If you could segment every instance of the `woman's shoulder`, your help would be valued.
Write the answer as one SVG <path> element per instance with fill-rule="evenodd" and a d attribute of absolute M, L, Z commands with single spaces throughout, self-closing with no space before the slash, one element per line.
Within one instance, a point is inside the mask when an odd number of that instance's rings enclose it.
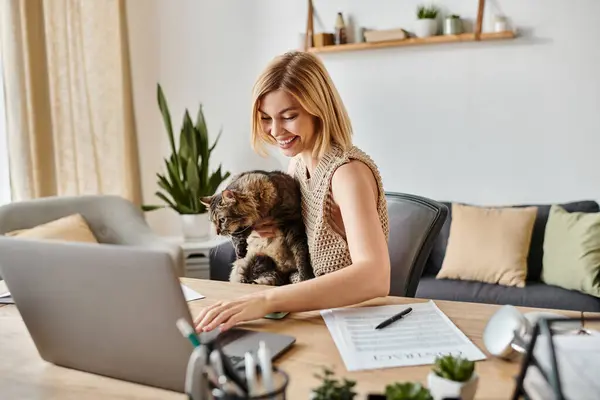
<path fill-rule="evenodd" d="M 381 180 L 378 168 L 376 164 L 370 156 L 362 150 L 356 146 L 353 146 L 344 152 L 343 162 L 334 170 L 331 181 L 332 191 L 337 192 L 336 187 L 353 186 L 360 190 L 361 188 L 364 190 L 368 188 L 377 195 Z"/>

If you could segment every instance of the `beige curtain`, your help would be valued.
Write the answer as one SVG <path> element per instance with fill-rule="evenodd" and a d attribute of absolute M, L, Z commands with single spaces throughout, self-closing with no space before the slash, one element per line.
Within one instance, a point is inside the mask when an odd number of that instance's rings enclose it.
<path fill-rule="evenodd" d="M 137 149 L 133 112 L 124 0 L 0 0 L 0 27 L 10 167 L 11 187 L 14 201 L 54 195 L 117 194 L 139 204 L 141 197 Z"/>

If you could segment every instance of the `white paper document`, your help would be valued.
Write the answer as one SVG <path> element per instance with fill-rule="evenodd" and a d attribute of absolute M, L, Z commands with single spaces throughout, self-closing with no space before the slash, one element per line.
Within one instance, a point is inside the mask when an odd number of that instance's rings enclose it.
<path fill-rule="evenodd" d="M 202 295 L 182 284 L 181 283 L 181 287 L 185 298 L 187 302 L 199 299 L 205 298 L 206 297 Z"/>
<path fill-rule="evenodd" d="M 406 366 L 433 364 L 437 356 L 450 354 L 459 355 L 473 361 L 487 358 L 452 322 L 437 306 L 432 300 L 428 302 L 399 305 L 322 310 L 321 313 L 345 364 L 347 369 L 351 371 Z M 412 312 L 383 329 L 378 330 L 374 328 L 383 321 L 409 307 L 412 307 Z"/>

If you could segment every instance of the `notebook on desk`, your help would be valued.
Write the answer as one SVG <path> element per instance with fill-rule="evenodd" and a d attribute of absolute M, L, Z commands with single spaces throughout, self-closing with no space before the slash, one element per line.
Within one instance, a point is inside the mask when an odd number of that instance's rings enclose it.
<path fill-rule="evenodd" d="M 187 362 L 193 349 L 191 343 L 181 336 L 175 322 L 182 317 L 192 325 L 192 318 L 171 258 L 164 252 L 118 245 L 101 245 L 0 237 L 0 274 L 4 279 L 40 355 L 45 360 L 56 365 L 166 389 L 183 392 Z M 266 341 L 274 359 L 295 343 L 294 337 L 279 334 L 237 330 L 224 345 L 223 351 L 236 365 L 246 351 L 256 351 L 260 340 Z"/>

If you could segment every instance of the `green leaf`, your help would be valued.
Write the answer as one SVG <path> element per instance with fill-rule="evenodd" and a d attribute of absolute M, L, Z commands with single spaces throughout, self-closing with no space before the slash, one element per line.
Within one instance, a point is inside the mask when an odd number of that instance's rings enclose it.
<path fill-rule="evenodd" d="M 172 194 L 174 198 L 183 199 L 185 196 L 185 188 L 183 183 L 176 169 L 174 159 L 173 161 L 174 156 L 171 156 L 171 161 L 164 160 L 167 168 L 168 175 L 170 179 L 172 188 Z"/>
<path fill-rule="evenodd" d="M 196 129 L 193 123 L 187 110 L 186 109 L 184 119 L 184 128 L 186 132 L 186 136 L 188 139 L 188 162 L 192 162 L 197 165 L 198 155 L 199 157 L 198 151 L 197 136 Z"/>
<path fill-rule="evenodd" d="M 200 190 L 200 179 L 198 175 L 198 171 L 197 166 L 192 163 L 188 163 L 188 171 L 187 176 L 189 189 L 194 197 L 197 198 L 199 194 Z"/>
<path fill-rule="evenodd" d="M 196 125 L 198 154 L 200 161 L 200 183 L 203 188 L 208 184 L 209 166 L 209 160 L 210 156 L 209 147 L 209 141 L 206 121 L 204 116 L 202 104 L 200 104 L 197 117 Z"/>
<path fill-rule="evenodd" d="M 172 208 L 176 210 L 178 209 L 177 205 L 169 199 L 162 193 L 161 192 L 157 192 L 154 194 L 166 203 Z"/>
<path fill-rule="evenodd" d="M 198 214 L 199 212 L 185 205 L 181 204 L 179 207 L 179 213 L 182 214 Z"/>
<path fill-rule="evenodd" d="M 142 205 L 141 207 L 142 211 L 146 212 L 150 212 L 155 210 L 167 208 L 163 205 Z"/>
<path fill-rule="evenodd" d="M 210 147 L 209 152 L 209 153 L 213 153 L 212 152 L 216 146 L 222 133 L 222 128 L 221 128 L 212 146 Z"/>
<path fill-rule="evenodd" d="M 217 171 L 210 176 L 209 182 L 204 193 L 201 193 L 202 196 L 208 196 L 214 194 L 220 184 L 226 179 L 230 176 L 230 172 L 228 172 L 223 176 L 221 170 L 221 165 L 219 165 Z"/>
<path fill-rule="evenodd" d="M 170 113 L 167 101 L 164 95 L 162 88 L 160 84 L 158 84 L 157 91 L 157 98 L 159 106 L 167 132 L 169 139 L 170 144 L 172 153 L 176 153 L 174 137 Z M 176 162 L 176 164 L 177 170 L 179 166 Z"/>
<path fill-rule="evenodd" d="M 189 130 L 186 129 L 185 124 L 181 130 L 180 134 L 179 149 L 178 155 L 180 159 L 180 161 L 185 160 L 187 161 L 191 156 L 191 151 L 190 147 L 191 139 L 189 134 Z"/>

